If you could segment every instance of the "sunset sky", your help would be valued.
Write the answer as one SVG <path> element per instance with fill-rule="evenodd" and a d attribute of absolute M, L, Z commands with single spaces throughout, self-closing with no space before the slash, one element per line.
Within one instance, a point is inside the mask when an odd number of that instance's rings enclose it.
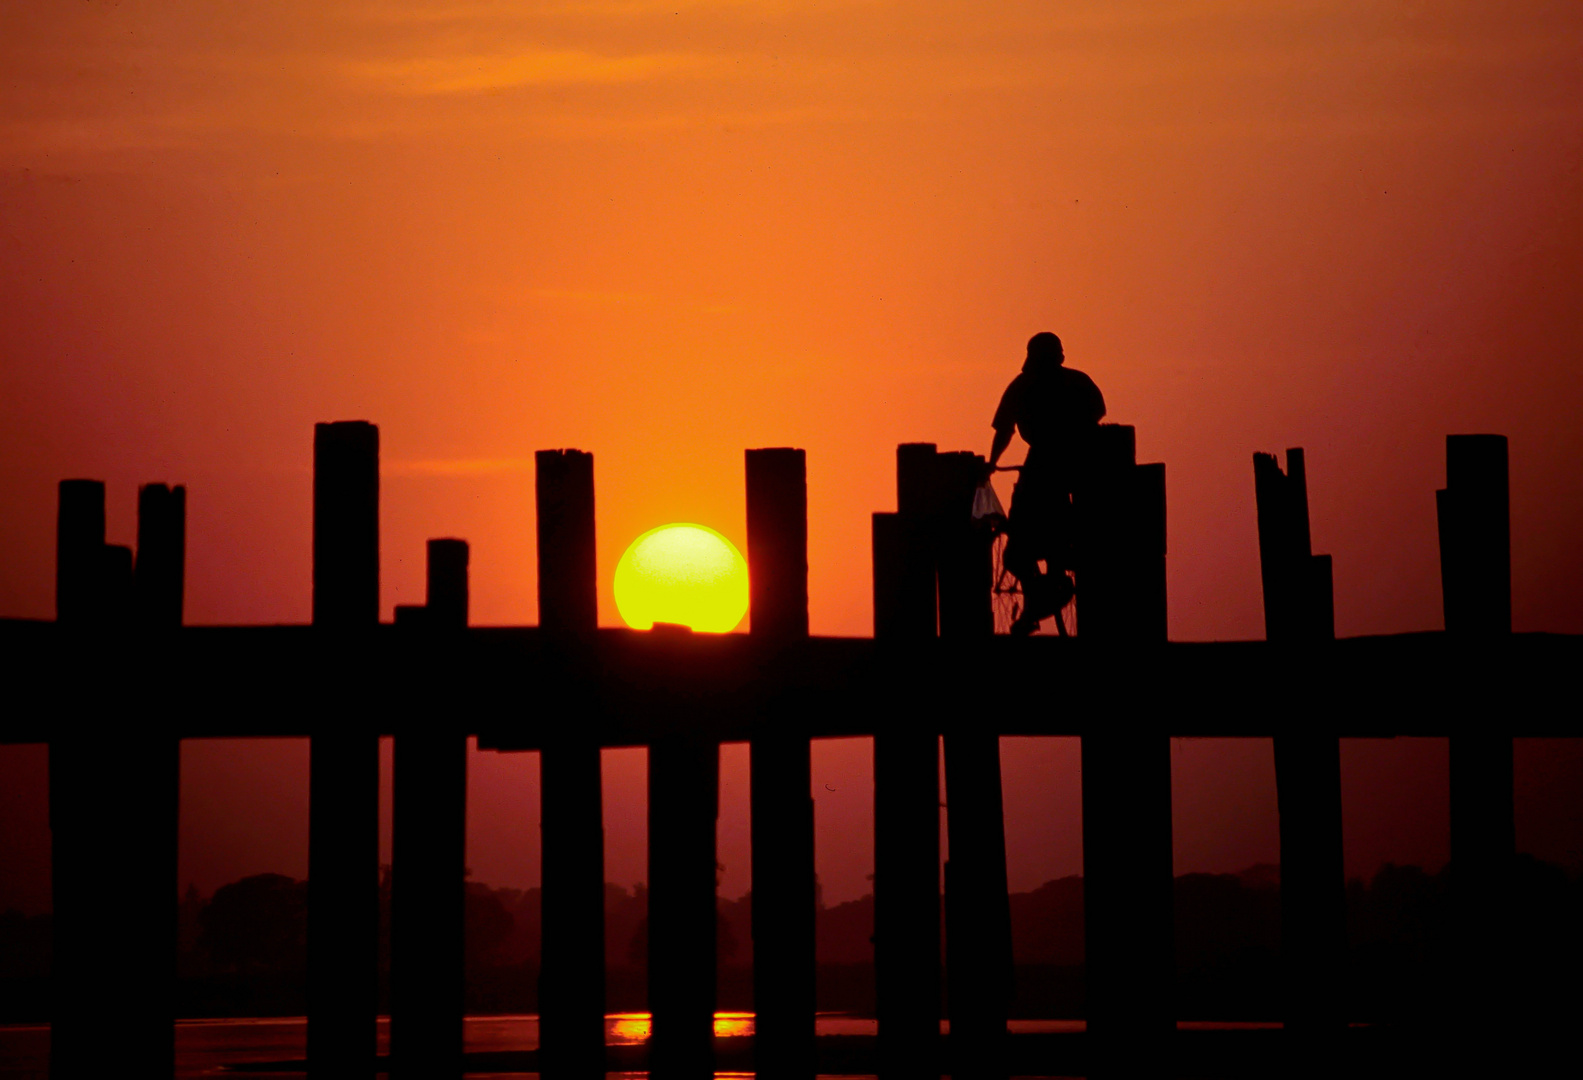
<path fill-rule="evenodd" d="M 894 445 L 905 440 L 987 451 L 992 410 L 1031 332 L 1052 329 L 1104 390 L 1113 420 L 1137 425 L 1140 457 L 1168 465 L 1171 634 L 1180 640 L 1259 637 L 1262 627 L 1250 454 L 1306 447 L 1316 550 L 1334 555 L 1338 632 L 1352 636 L 1441 626 L 1434 506 L 1448 432 L 1494 431 L 1510 436 L 1516 628 L 1583 632 L 1583 4 L 1570 0 L 1348 0 L 1014 3 L 568 0 L 0 4 L 0 616 L 52 616 L 55 483 L 73 475 L 107 480 L 111 542 L 131 542 L 138 482 L 187 483 L 189 623 L 302 622 L 309 618 L 312 423 L 365 418 L 381 425 L 383 607 L 421 600 L 424 538 L 459 535 L 471 541 L 474 622 L 535 622 L 532 451 L 574 445 L 596 456 L 602 621 L 616 624 L 610 574 L 628 541 L 663 522 L 696 520 L 744 544 L 743 448 L 794 444 L 809 453 L 811 623 L 816 634 L 870 633 L 869 513 L 894 507 Z M 1253 793 L 1265 767 L 1181 749 L 1177 766 Z M 1432 747 L 1407 772 L 1423 784 L 1436 767 Z M 861 753 L 847 746 L 839 767 L 861 774 Z"/>

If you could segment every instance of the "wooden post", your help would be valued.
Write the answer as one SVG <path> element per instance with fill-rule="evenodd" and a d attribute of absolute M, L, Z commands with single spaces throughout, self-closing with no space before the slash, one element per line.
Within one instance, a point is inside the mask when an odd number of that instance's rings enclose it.
<path fill-rule="evenodd" d="M 1458 1018 L 1464 1027 L 1480 1033 L 1488 1022 L 1495 1025 L 1488 1038 L 1475 1040 L 1472 1050 L 1477 1064 L 1486 1067 L 1501 1055 L 1509 1019 L 1505 996 L 1490 989 L 1504 985 L 1509 975 L 1509 926 L 1513 916 L 1510 890 L 1516 855 L 1513 795 L 1513 739 L 1479 730 L 1477 718 L 1500 706 L 1496 702 L 1469 702 L 1462 725 L 1450 734 L 1451 861 L 1458 937 L 1462 945 L 1465 1013 Z M 1496 665 L 1512 630 L 1509 503 L 1509 451 L 1506 437 L 1498 435 L 1452 435 L 1447 438 L 1447 487 L 1436 493 L 1446 634 L 1463 646 L 1471 664 Z"/>
<path fill-rule="evenodd" d="M 101 621 L 103 604 L 100 579 L 105 541 L 105 489 L 103 481 L 76 479 L 60 481 L 58 492 L 56 599 L 57 623 L 68 626 L 82 626 Z"/>
<path fill-rule="evenodd" d="M 541 753 L 541 815 L 543 914 L 539 996 L 541 1020 L 541 1071 L 547 1078 L 602 1077 L 605 1070 L 605 952 L 601 748 L 570 715 L 549 722 Z M 571 449 L 535 453 L 540 625 L 550 648 L 560 654 L 569 671 L 585 667 L 597 625 L 597 598 L 594 465 L 592 454 Z"/>
<path fill-rule="evenodd" d="M 378 736 L 362 702 L 348 692 L 318 703 L 319 719 L 309 746 L 308 1069 L 313 1078 L 374 1075 L 377 1007 L 378 867 Z M 318 423 L 315 431 L 313 613 L 315 627 L 325 631 L 323 661 L 340 677 L 377 624 L 379 592 L 378 495 L 378 428 L 367 422 Z"/>
<path fill-rule="evenodd" d="M 1167 737 L 1131 732 L 1112 717 L 1104 729 L 1082 735 L 1081 753 L 1085 890 L 1085 964 L 1087 972 L 1087 1013 L 1092 1075 L 1169 1075 L 1169 1041 L 1174 1030 L 1174 929 L 1170 751 Z"/>
<path fill-rule="evenodd" d="M 1315 728 L 1327 720 L 1308 711 L 1303 686 L 1293 686 L 1291 700 L 1271 704 L 1285 723 L 1273 738 L 1280 821 L 1283 1015 L 1286 1029 L 1293 1034 L 1291 1069 L 1329 1071 L 1335 1039 L 1347 1023 L 1342 994 L 1342 969 L 1347 945 L 1338 736 Z M 1255 485 L 1267 640 L 1280 647 L 1312 648 L 1334 638 L 1330 557 L 1312 555 L 1304 451 L 1290 447 L 1284 474 L 1274 455 L 1254 454 Z"/>
<path fill-rule="evenodd" d="M 1094 431 L 1073 492 L 1077 569 L 1079 635 L 1110 641 L 1163 642 L 1167 639 L 1165 470 L 1162 463 L 1135 464 L 1135 430 L 1130 426 L 1104 424 Z"/>
<path fill-rule="evenodd" d="M 919 718 L 903 671 L 894 679 L 896 720 L 886 718 L 874 737 L 875 803 L 875 952 L 879 1074 L 887 1080 L 933 1079 L 940 1075 L 941 950 L 939 737 L 932 718 Z M 909 444 L 898 448 L 898 512 L 873 514 L 874 637 L 895 664 L 903 665 L 905 655 L 937 636 L 936 588 L 931 530 L 935 447 L 929 444 Z"/>
<path fill-rule="evenodd" d="M 91 724 L 92 712 L 82 717 L 83 727 L 50 743 L 50 806 L 54 940 L 51 1049 L 51 1076 L 61 1078 L 102 1076 L 107 1046 L 149 1075 L 171 1075 L 174 1068 L 174 1012 L 178 742 L 162 716 L 145 717 L 134 732 Z M 148 679 L 151 674 L 117 665 L 99 672 L 111 685 L 125 689 L 128 679 Z M 99 711 L 112 707 L 108 695 L 96 691 L 78 702 Z M 104 908 L 106 883 L 115 882 L 115 911 L 109 916 Z"/>
<path fill-rule="evenodd" d="M 1446 631 L 1466 637 L 1497 637 L 1512 632 L 1511 603 L 1508 449 L 1505 435 L 1453 435 L 1447 437 L 1447 487 L 1437 493 L 1443 595 Z"/>
<path fill-rule="evenodd" d="M 421 620 L 409 621 L 421 635 L 412 647 L 414 665 L 420 672 L 419 706 L 397 734 L 393 754 L 393 819 L 392 823 L 390 1045 L 392 1072 L 405 1077 L 458 1077 L 462 1069 L 465 992 L 465 862 L 467 762 L 467 737 L 440 729 L 451 683 L 444 676 L 466 627 L 468 588 L 468 543 L 458 539 L 436 539 L 427 543 L 427 596 Z"/>
<path fill-rule="evenodd" d="M 815 1075 L 816 961 L 816 908 L 814 851 L 814 809 L 810 791 L 810 739 L 794 732 L 798 701 L 785 701 L 750 744 L 755 1027 L 754 1052 L 756 1071 L 761 1078 L 811 1078 Z M 765 645 L 767 664 L 808 635 L 806 461 L 802 449 L 776 448 L 745 452 L 748 557 L 750 570 L 752 637 Z"/>
<path fill-rule="evenodd" d="M 653 1080 L 697 1080 L 714 1075 L 713 1019 L 716 1001 L 717 928 L 716 891 L 716 840 L 719 776 L 719 746 L 709 738 L 680 734 L 659 738 L 649 747 L 649 849 L 648 992 L 652 1021 L 649 1067 Z"/>
<path fill-rule="evenodd" d="M 162 671 L 126 657 L 140 642 L 108 639 L 104 632 L 121 627 L 130 611 L 131 550 L 104 544 L 104 484 L 76 479 L 60 483 L 57 582 L 58 621 L 78 638 L 84 685 L 61 687 L 70 728 L 50 742 L 50 822 L 52 833 L 53 946 L 51 1076 L 88 1077 L 102 1074 L 104 1046 L 115 1046 L 153 1075 L 174 1069 L 175 912 L 178 744 L 168 716 L 154 707 L 131 729 L 120 723 L 99 722 L 115 710 L 118 694 L 129 692 L 157 702 Z M 108 919 L 102 902 L 107 881 L 116 883 L 116 917 Z"/>
<path fill-rule="evenodd" d="M 1174 1028 L 1174 933 L 1170 750 L 1167 737 L 1130 731 L 1116 718 L 1105 718 L 1082 738 L 1082 764 L 1087 1012 L 1094 1075 L 1156 1075 L 1170 1071 L 1170 1041 Z M 1163 467 L 1135 466 L 1135 436 L 1131 427 L 1103 424 L 1095 434 L 1073 498 L 1077 532 L 1079 638 L 1112 649 L 1137 649 L 1164 642 L 1166 625 L 1162 586 L 1164 538 Z"/>
<path fill-rule="evenodd" d="M 469 616 L 469 545 L 464 539 L 428 539 L 426 547 L 426 604 L 429 624 L 446 629 L 466 629 Z"/>
<path fill-rule="evenodd" d="M 1005 1039 L 1013 976 L 999 738 L 995 733 L 947 725 L 944 744 L 950 858 L 946 864 L 947 971 L 952 1076 L 988 1078 L 1005 1075 Z M 989 534 L 976 528 L 971 516 L 973 495 L 985 461 L 972 453 L 941 454 L 936 458 L 935 535 L 940 637 L 962 643 L 993 637 L 992 566 Z"/>
<path fill-rule="evenodd" d="M 148 628 L 177 628 L 183 624 L 186 490 L 183 485 L 147 484 L 139 489 L 138 538 L 134 582 L 136 612 L 139 625 Z"/>

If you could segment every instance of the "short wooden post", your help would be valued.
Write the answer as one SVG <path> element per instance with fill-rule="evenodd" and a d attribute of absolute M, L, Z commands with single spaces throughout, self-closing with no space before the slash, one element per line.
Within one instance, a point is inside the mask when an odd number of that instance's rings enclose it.
<path fill-rule="evenodd" d="M 126 657 L 140 643 L 109 639 L 107 631 L 123 627 L 130 612 L 131 549 L 104 544 L 104 486 L 100 481 L 70 480 L 61 482 L 57 542 L 57 618 L 69 633 L 76 633 L 84 684 L 62 688 L 62 703 L 73 724 L 50 742 L 50 822 L 52 833 L 53 944 L 51 1074 L 58 1077 L 90 1077 L 103 1073 L 105 1046 L 115 1046 L 151 1073 L 174 1069 L 174 970 L 178 744 L 168 718 L 156 709 L 134 726 L 97 722 L 116 708 L 116 695 L 154 684 L 163 676 Z M 116 882 L 117 917 L 106 919 L 102 899 L 106 881 Z"/>
<path fill-rule="evenodd" d="M 1005 1040 L 1013 977 L 999 738 L 994 732 L 946 727 L 944 746 L 949 857 L 946 867 L 947 973 L 952 1075 L 988 1078 L 1005 1075 Z M 940 638 L 962 643 L 985 640 L 993 636 L 991 537 L 976 527 L 971 517 L 973 498 L 985 461 L 972 453 L 950 453 L 936 458 L 935 535 Z"/>
<path fill-rule="evenodd" d="M 320 715 L 309 745 L 308 1069 L 313 1077 L 372 1076 L 375 1068 L 377 996 L 378 884 L 378 736 L 362 703 L 346 692 L 318 703 Z M 342 678 L 363 637 L 377 626 L 379 594 L 378 492 L 379 488 L 378 428 L 356 420 L 315 426 L 313 614 L 315 627 L 325 632 L 322 657 L 331 672 Z"/>
<path fill-rule="evenodd" d="M 183 624 L 186 490 L 183 485 L 147 484 L 139 489 L 138 537 L 134 582 L 135 604 L 138 624 L 147 628 L 177 628 Z"/>
<path fill-rule="evenodd" d="M 1481 730 L 1477 719 L 1498 706 L 1469 704 L 1462 726 L 1451 731 L 1450 742 L 1451 863 L 1456 901 L 1457 933 L 1462 945 L 1465 1013 L 1460 1019 L 1466 1028 L 1477 1032 L 1494 1023 L 1489 1039 L 1475 1041 L 1476 1053 L 1499 1055 L 1505 1039 L 1506 999 L 1490 989 L 1504 985 L 1508 975 L 1512 877 L 1516 853 L 1513 794 L 1513 746 L 1511 737 Z M 1494 664 L 1512 630 L 1509 501 L 1509 449 L 1504 435 L 1448 435 L 1446 489 L 1437 492 L 1437 502 L 1445 624 L 1448 637 L 1477 664 Z"/>
<path fill-rule="evenodd" d="M 649 1068 L 654 1080 L 698 1080 L 714 1073 L 713 1020 L 716 1001 L 717 928 L 716 891 L 716 838 L 719 780 L 719 745 L 707 737 L 678 734 L 657 739 L 649 748 L 649 848 L 648 991 L 652 1022 Z"/>
<path fill-rule="evenodd" d="M 426 606 L 430 625 L 446 629 L 464 629 L 469 623 L 469 572 L 470 550 L 466 540 L 450 538 L 428 539 L 426 546 Z"/>
<path fill-rule="evenodd" d="M 814 808 L 810 792 L 810 740 L 797 732 L 799 702 L 784 701 L 765 717 L 765 732 L 750 743 L 755 1027 L 754 1052 L 757 1075 L 767 1078 L 812 1078 L 815 1073 L 815 925 Z M 773 448 L 745 452 L 748 557 L 751 595 L 751 632 L 771 665 L 808 635 L 806 460 L 801 449 Z"/>
<path fill-rule="evenodd" d="M 96 623 L 102 619 L 104 599 L 99 585 L 105 541 L 105 487 L 103 481 L 75 479 L 61 481 L 58 491 L 56 597 L 56 622 L 68 626 L 82 626 Z"/>
<path fill-rule="evenodd" d="M 1447 487 L 1436 493 L 1446 631 L 1466 637 L 1497 637 L 1512 632 L 1511 599 L 1508 444 L 1505 435 L 1453 435 L 1447 437 Z"/>
<path fill-rule="evenodd" d="M 465 996 L 465 856 L 467 768 L 466 737 L 443 729 L 449 683 L 444 675 L 466 627 L 468 587 L 468 544 L 460 539 L 437 539 L 427 543 L 427 599 L 415 628 L 421 636 L 409 644 L 420 676 L 419 705 L 394 738 L 392 820 L 390 1047 L 392 1073 L 406 1077 L 456 1077 L 462 1073 Z"/>
<path fill-rule="evenodd" d="M 1082 760 L 1087 1014 L 1094 1075 L 1162 1074 L 1170 1069 L 1170 1039 L 1174 1029 L 1174 933 L 1170 750 L 1166 736 L 1129 730 L 1123 721 L 1105 717 L 1082 736 Z M 1073 500 L 1078 542 L 1078 637 L 1109 649 L 1142 649 L 1165 641 L 1165 613 L 1158 577 L 1163 571 L 1164 533 L 1163 469 L 1135 466 L 1135 434 L 1130 427 L 1103 424 L 1096 432 Z"/>
<path fill-rule="evenodd" d="M 541 754 L 541 812 L 543 915 L 539 996 L 541 1020 L 541 1071 L 548 1078 L 602 1077 L 605 1069 L 605 951 L 601 749 L 570 716 L 547 720 Z M 584 665 L 597 627 L 597 598 L 594 463 L 591 453 L 569 449 L 540 451 L 535 454 L 540 624 L 548 648 L 560 654 L 568 671 Z"/>
<path fill-rule="evenodd" d="M 915 1080 L 940 1076 L 941 961 L 939 737 L 933 718 L 919 718 L 903 674 L 895 679 L 895 716 L 883 718 L 874 738 L 875 804 L 875 949 L 879 1074 L 887 1080 Z M 898 450 L 898 512 L 873 514 L 874 638 L 895 664 L 904 665 L 906 654 L 936 637 L 937 615 L 931 520 L 935 448 L 929 444 L 908 444 Z"/>
<path fill-rule="evenodd" d="M 1294 1035 L 1290 1068 L 1322 1071 L 1331 1068 L 1333 1041 L 1347 1022 L 1342 995 L 1342 973 L 1347 941 L 1338 735 L 1321 727 L 1329 718 L 1311 713 L 1305 706 L 1301 687 L 1292 687 L 1293 698 L 1277 706 L 1284 723 L 1273 739 L 1280 819 L 1283 1015 L 1286 1029 Z M 1312 555 L 1304 450 L 1289 448 L 1285 473 L 1273 455 L 1254 454 L 1255 485 L 1267 640 L 1281 647 L 1313 648 L 1334 638 L 1330 557 Z"/>

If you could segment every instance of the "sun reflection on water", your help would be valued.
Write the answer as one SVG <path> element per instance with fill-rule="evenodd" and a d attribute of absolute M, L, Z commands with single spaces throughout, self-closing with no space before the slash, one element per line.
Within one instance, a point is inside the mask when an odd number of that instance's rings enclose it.
<path fill-rule="evenodd" d="M 614 1045 L 631 1045 L 645 1043 L 652 1035 L 652 1014 L 647 1012 L 634 1012 L 607 1015 L 608 1041 Z M 740 1037 L 754 1035 L 754 1014 L 750 1012 L 716 1012 L 714 1018 L 714 1036 L 719 1037 Z"/>

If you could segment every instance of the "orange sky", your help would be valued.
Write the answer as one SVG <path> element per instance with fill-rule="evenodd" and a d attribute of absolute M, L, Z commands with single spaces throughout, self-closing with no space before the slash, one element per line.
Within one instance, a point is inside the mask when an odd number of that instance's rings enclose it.
<path fill-rule="evenodd" d="M 309 601 L 311 423 L 368 417 L 383 429 L 385 606 L 417 598 L 425 536 L 471 539 L 478 622 L 533 622 L 532 451 L 570 444 L 596 453 L 604 620 L 616 621 L 607 578 L 624 543 L 651 525 L 690 518 L 743 539 L 742 449 L 793 443 L 810 452 L 812 623 L 817 633 L 869 632 L 868 513 L 893 506 L 892 447 L 907 439 L 985 450 L 993 407 L 1031 331 L 1053 328 L 1105 390 L 1113 419 L 1138 425 L 1140 454 L 1169 464 L 1172 632 L 1177 638 L 1255 637 L 1261 630 L 1250 458 L 1253 449 L 1308 448 L 1317 549 L 1335 555 L 1338 628 L 1345 634 L 1432 628 L 1440 624 L 1433 506 L 1448 431 L 1494 430 L 1512 436 L 1517 626 L 1583 631 L 1583 488 L 1580 167 L 1583 155 L 1583 9 L 1573 3 L 996 3 L 710 3 L 161 3 L 6 5 L 0 23 L 0 471 L 0 612 L 47 617 L 50 611 L 54 482 L 71 474 L 111 480 L 111 539 L 130 540 L 136 482 L 185 481 L 191 489 L 190 621 L 306 620 Z"/>
<path fill-rule="evenodd" d="M 189 485 L 189 622 L 306 621 L 310 609 L 310 448 L 314 421 L 366 417 L 382 426 L 384 606 L 421 599 L 423 539 L 452 534 L 471 540 L 475 622 L 535 622 L 532 451 L 570 445 L 596 453 L 603 621 L 616 622 L 608 576 L 629 539 L 664 521 L 698 520 L 743 543 L 743 448 L 793 444 L 809 451 L 812 627 L 816 633 L 869 633 L 869 512 L 893 508 L 893 449 L 902 440 L 987 450 L 990 414 L 1032 331 L 1053 329 L 1105 392 L 1114 420 L 1137 425 L 1141 456 L 1168 463 L 1171 633 L 1181 640 L 1261 635 L 1251 452 L 1307 447 L 1316 550 L 1334 555 L 1338 631 L 1350 635 L 1440 627 L 1434 505 L 1448 432 L 1495 431 L 1511 436 L 1516 627 L 1583 632 L 1583 217 L 1583 7 L 1572 0 L 1053 3 L 392 0 L 0 5 L 0 575 L 0 615 L 51 615 L 55 482 L 70 475 L 109 480 L 111 541 L 131 541 L 136 483 L 160 479 Z"/>

